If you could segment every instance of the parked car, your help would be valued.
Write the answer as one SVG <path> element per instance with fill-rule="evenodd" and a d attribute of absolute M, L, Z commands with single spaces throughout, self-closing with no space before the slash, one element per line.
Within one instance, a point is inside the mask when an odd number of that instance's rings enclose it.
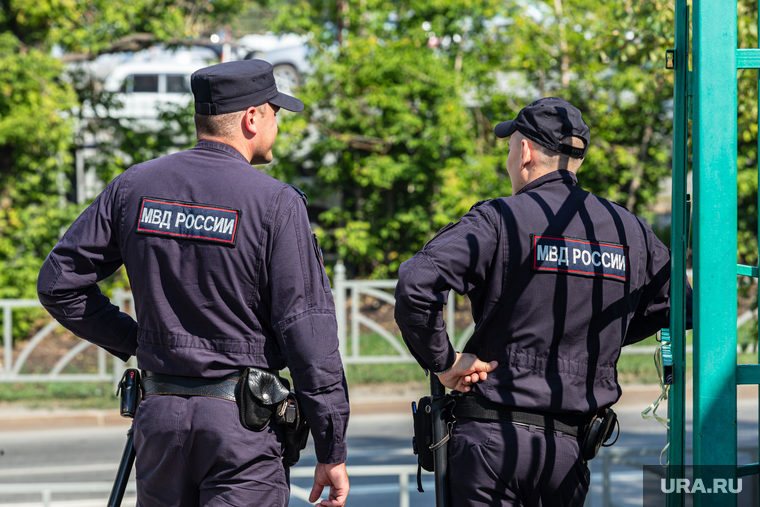
<path fill-rule="evenodd" d="M 254 34 L 238 38 L 236 44 L 249 50 L 244 59 L 259 59 L 267 61 L 273 66 L 273 72 L 278 89 L 291 95 L 297 86 L 301 84 L 304 74 L 308 74 L 311 69 L 308 59 L 309 48 L 307 37 L 294 34 L 277 35 L 271 34 L 258 35 Z"/>

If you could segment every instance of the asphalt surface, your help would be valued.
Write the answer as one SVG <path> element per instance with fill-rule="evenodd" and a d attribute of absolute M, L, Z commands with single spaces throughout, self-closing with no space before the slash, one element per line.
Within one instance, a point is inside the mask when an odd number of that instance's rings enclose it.
<path fill-rule="evenodd" d="M 0 505 L 11 507 L 37 507 L 45 505 L 41 484 L 65 484 L 72 487 L 86 483 L 99 486 L 100 490 L 87 493 L 55 490 L 47 507 L 84 507 L 105 505 L 130 422 L 113 411 L 62 411 L 0 406 Z M 347 462 L 352 486 L 349 505 L 372 501 L 373 507 L 400 506 L 400 476 L 406 477 L 410 507 L 434 506 L 432 474 L 423 473 L 422 480 L 425 493 L 418 493 L 416 485 L 416 459 L 410 448 L 412 432 L 410 402 L 425 394 L 422 387 L 383 386 L 352 388 L 352 416 L 348 433 L 349 457 Z M 666 445 L 666 431 L 656 420 L 642 420 L 641 411 L 658 398 L 659 389 L 654 387 L 628 387 L 615 409 L 621 421 L 620 439 L 610 450 L 625 455 L 628 465 L 610 464 L 610 490 L 606 494 L 618 506 L 642 506 L 642 464 L 658 464 L 660 450 Z M 741 386 L 738 395 L 738 440 L 740 448 L 758 448 L 758 399 L 756 386 Z M 291 507 L 309 505 L 302 498 L 310 492 L 315 458 L 309 444 L 298 465 L 293 470 Z M 591 462 L 592 486 L 588 505 L 602 506 L 605 495 L 602 478 L 602 457 Z M 134 481 L 127 492 L 123 506 L 134 507 Z M 745 451 L 739 458 L 740 465 L 758 460 Z M 687 423 L 687 448 L 691 445 L 691 419 Z M 19 492 L 10 494 L 2 488 L 19 487 Z M 658 412 L 661 416 L 668 413 L 664 404 Z M 373 472 L 366 467 L 384 467 Z"/>

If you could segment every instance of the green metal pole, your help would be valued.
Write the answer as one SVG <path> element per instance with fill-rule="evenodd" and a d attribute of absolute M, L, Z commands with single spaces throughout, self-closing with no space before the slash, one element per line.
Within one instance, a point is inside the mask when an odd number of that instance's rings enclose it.
<path fill-rule="evenodd" d="M 689 13 L 687 0 L 676 0 L 675 9 L 674 128 L 673 140 L 671 226 L 671 303 L 670 329 L 674 366 L 674 382 L 670 389 L 668 412 L 670 420 L 667 479 L 676 479 L 684 477 L 685 423 L 685 297 L 684 289 L 687 252 L 688 219 L 686 211 L 688 117 L 687 104 L 688 82 L 689 75 L 688 41 Z M 685 500 L 683 492 L 667 495 L 667 507 L 682 507 Z"/>
<path fill-rule="evenodd" d="M 722 0 L 694 0 L 693 66 L 694 120 L 692 131 L 694 163 L 694 303 L 694 465 L 736 465 L 737 440 L 736 429 L 736 354 L 737 175 L 737 82 L 736 78 L 737 14 L 735 2 L 728 5 Z M 737 505 L 721 495 L 695 494 L 696 507 Z M 694 475 L 712 485 L 711 473 L 703 468 Z M 732 478 L 730 472 L 723 471 L 723 477 Z"/>

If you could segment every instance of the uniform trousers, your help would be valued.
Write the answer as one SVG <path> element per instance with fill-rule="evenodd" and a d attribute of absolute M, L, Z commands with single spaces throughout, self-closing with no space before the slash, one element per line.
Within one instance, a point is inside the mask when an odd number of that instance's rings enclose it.
<path fill-rule="evenodd" d="M 581 458 L 577 439 L 561 432 L 509 423 L 477 421 L 469 419 L 458 419 L 454 427 L 451 441 L 448 446 L 450 487 L 452 498 L 451 504 L 456 506 L 551 507 L 582 507 L 589 486 L 590 475 L 586 462 Z"/>
<path fill-rule="evenodd" d="M 136 414 L 134 440 L 136 453 L 135 472 L 137 483 L 137 507 L 234 507 L 257 506 L 287 507 L 289 499 L 289 470 L 282 464 L 284 433 L 278 425 L 270 424 L 264 431 L 256 432 L 245 429 L 239 421 L 238 408 L 234 402 L 213 397 L 191 396 L 155 395 L 146 397 L 141 403 Z"/>

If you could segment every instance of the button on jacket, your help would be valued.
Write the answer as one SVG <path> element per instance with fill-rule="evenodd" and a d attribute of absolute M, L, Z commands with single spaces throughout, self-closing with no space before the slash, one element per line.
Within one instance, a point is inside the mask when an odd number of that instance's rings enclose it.
<path fill-rule="evenodd" d="M 345 433 L 349 410 L 341 359 L 338 350 L 337 327 L 331 290 L 306 213 L 306 198 L 299 191 L 256 170 L 237 150 L 225 144 L 204 140 L 189 150 L 133 166 L 113 180 L 73 224 L 47 258 L 37 281 L 40 301 L 59 322 L 79 336 L 101 346 L 124 360 L 135 354 L 140 368 L 160 373 L 207 378 L 219 377 L 253 366 L 278 369 L 288 366 L 299 398 L 313 432 L 318 461 L 328 464 L 346 461 Z M 126 267 L 135 301 L 137 322 L 118 310 L 100 291 L 95 283 L 114 273 L 123 262 Z"/>
<path fill-rule="evenodd" d="M 420 252 L 401 265 L 397 290 L 395 316 L 407 345 L 424 368 L 439 372 L 453 365 L 456 354 L 446 335 L 442 311 L 449 289 L 470 296 L 476 328 L 464 351 L 476 354 L 482 361 L 498 360 L 499 366 L 486 380 L 473 386 L 473 392 L 503 405 L 554 413 L 586 414 L 615 403 L 622 392 L 617 382 L 616 365 L 622 346 L 642 340 L 669 324 L 670 255 L 646 224 L 623 207 L 581 189 L 573 172 L 553 171 L 526 185 L 515 196 L 484 201 L 478 204 L 457 223 L 444 227 Z M 690 308 L 691 288 L 687 287 L 687 308 Z"/>

